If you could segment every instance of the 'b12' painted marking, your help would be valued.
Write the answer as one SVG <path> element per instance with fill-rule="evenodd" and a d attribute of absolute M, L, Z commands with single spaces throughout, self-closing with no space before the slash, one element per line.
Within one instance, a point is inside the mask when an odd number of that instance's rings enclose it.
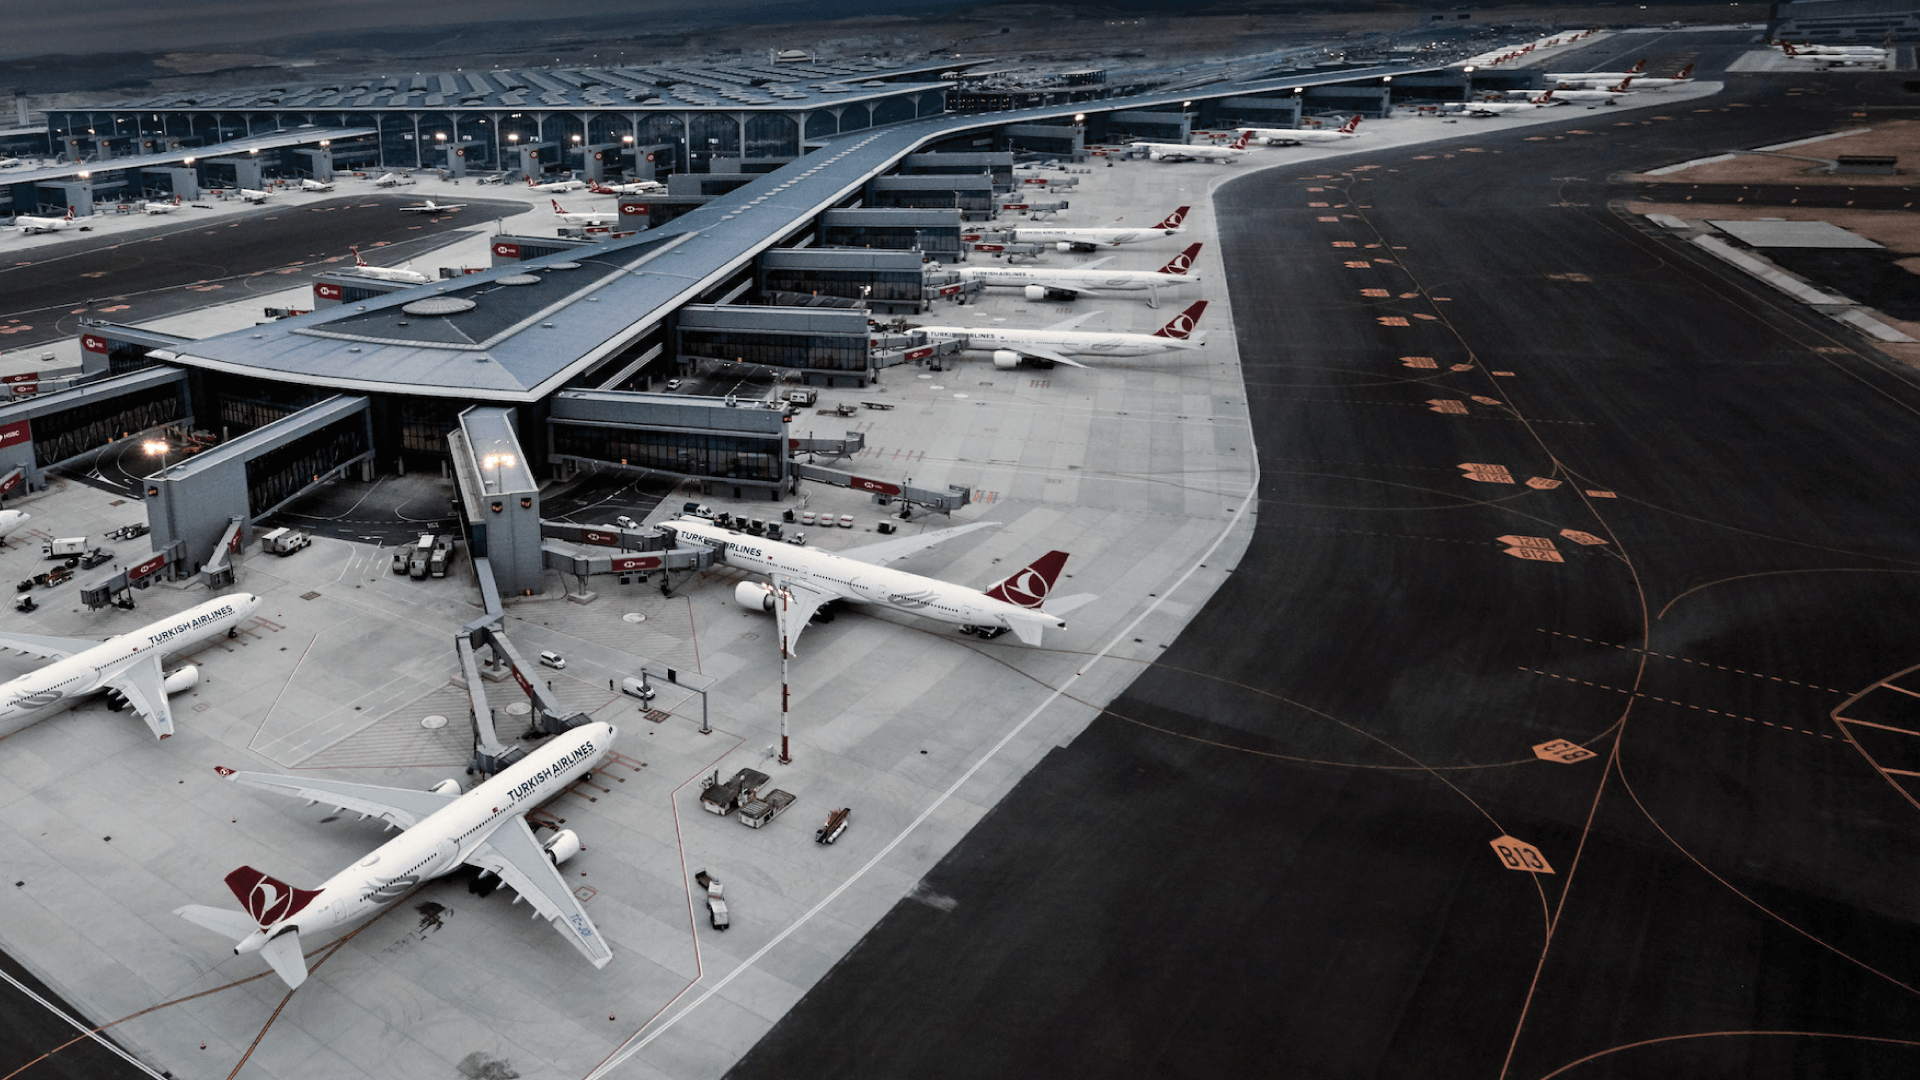
<path fill-rule="evenodd" d="M 1532 746 L 1533 751 L 1540 760 L 1560 763 L 1574 763 L 1598 756 L 1593 751 L 1564 739 L 1558 739 Z"/>
<path fill-rule="evenodd" d="M 1507 869 L 1525 872 L 1551 874 L 1555 873 L 1537 848 L 1532 845 L 1508 836 L 1503 836 L 1489 842 Z"/>

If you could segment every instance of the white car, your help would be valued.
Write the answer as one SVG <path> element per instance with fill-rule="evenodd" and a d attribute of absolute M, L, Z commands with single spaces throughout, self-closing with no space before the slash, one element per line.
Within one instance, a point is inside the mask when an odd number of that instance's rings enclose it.
<path fill-rule="evenodd" d="M 550 651 L 542 651 L 538 658 L 540 664 L 556 669 L 564 669 L 567 665 L 565 658 L 556 652 Z"/>

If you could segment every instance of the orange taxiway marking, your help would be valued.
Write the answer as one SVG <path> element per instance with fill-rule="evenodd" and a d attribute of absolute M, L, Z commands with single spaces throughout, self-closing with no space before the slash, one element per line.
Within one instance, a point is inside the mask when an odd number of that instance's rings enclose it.
<path fill-rule="evenodd" d="M 1555 873 L 1539 850 L 1532 845 L 1509 836 L 1502 836 L 1489 842 L 1504 865 L 1509 869 L 1522 872 L 1551 874 Z"/>
<path fill-rule="evenodd" d="M 1582 746 L 1564 739 L 1557 739 L 1535 745 L 1531 748 L 1537 757 L 1545 761 L 1560 763 L 1573 763 L 1598 756 L 1594 752 Z"/>

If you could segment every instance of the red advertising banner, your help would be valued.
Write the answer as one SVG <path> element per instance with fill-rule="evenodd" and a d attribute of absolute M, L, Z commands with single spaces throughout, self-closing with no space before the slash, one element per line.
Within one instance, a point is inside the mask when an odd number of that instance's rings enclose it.
<path fill-rule="evenodd" d="M 663 559 L 659 556 L 644 556 L 618 557 L 612 558 L 612 569 L 616 572 L 626 572 L 657 569 L 663 565 Z"/>
<path fill-rule="evenodd" d="M 343 299 L 343 290 L 341 286 L 335 284 L 316 282 L 313 288 L 316 298 L 338 300 Z"/>
<path fill-rule="evenodd" d="M 521 249 L 519 245 L 510 243 L 495 243 L 492 248 L 494 254 L 504 258 L 521 259 Z"/>
<path fill-rule="evenodd" d="M 81 336 L 81 344 L 85 351 L 103 354 L 109 352 L 109 346 L 105 339 L 93 334 L 86 334 Z"/>
<path fill-rule="evenodd" d="M 167 556 L 163 553 L 155 555 L 144 561 L 130 567 L 127 572 L 129 582 L 139 581 L 157 572 L 166 565 Z"/>
<path fill-rule="evenodd" d="M 0 376 L 0 383 L 5 383 L 7 384 L 25 382 L 36 382 L 39 378 L 39 372 L 28 373 Z"/>
<path fill-rule="evenodd" d="M 27 443 L 31 438 L 31 432 L 30 421 L 24 419 L 5 425 L 0 425 L 0 448 Z"/>
<path fill-rule="evenodd" d="M 894 496 L 902 494 L 902 487 L 887 482 L 856 477 L 851 480 L 849 487 L 854 489 Z"/>

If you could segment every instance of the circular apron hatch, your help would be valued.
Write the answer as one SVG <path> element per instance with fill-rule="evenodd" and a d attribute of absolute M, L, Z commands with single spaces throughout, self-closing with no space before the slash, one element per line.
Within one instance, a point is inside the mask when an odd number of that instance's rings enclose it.
<path fill-rule="evenodd" d="M 519 286 L 538 285 L 541 279 L 537 276 L 530 274 L 514 274 L 498 279 L 498 284 L 506 286 Z"/>
<path fill-rule="evenodd" d="M 531 706 L 526 702 L 515 701 L 507 705 L 504 710 L 508 715 L 517 717 L 531 714 Z"/>
<path fill-rule="evenodd" d="M 430 730 L 444 728 L 449 722 L 447 716 L 435 714 L 423 717 L 420 723 L 423 728 Z"/>
<path fill-rule="evenodd" d="M 629 612 L 622 616 L 624 622 L 631 624 L 638 624 L 646 621 L 646 614 L 635 612 Z"/>
<path fill-rule="evenodd" d="M 424 316 L 446 316 L 469 311 L 476 307 L 475 302 L 463 298 L 447 296 L 435 296 L 411 302 L 403 306 L 402 311 L 409 315 Z"/>
<path fill-rule="evenodd" d="M 547 265 L 547 269 L 557 271 L 577 269 L 581 264 L 569 261 L 564 261 Z"/>

